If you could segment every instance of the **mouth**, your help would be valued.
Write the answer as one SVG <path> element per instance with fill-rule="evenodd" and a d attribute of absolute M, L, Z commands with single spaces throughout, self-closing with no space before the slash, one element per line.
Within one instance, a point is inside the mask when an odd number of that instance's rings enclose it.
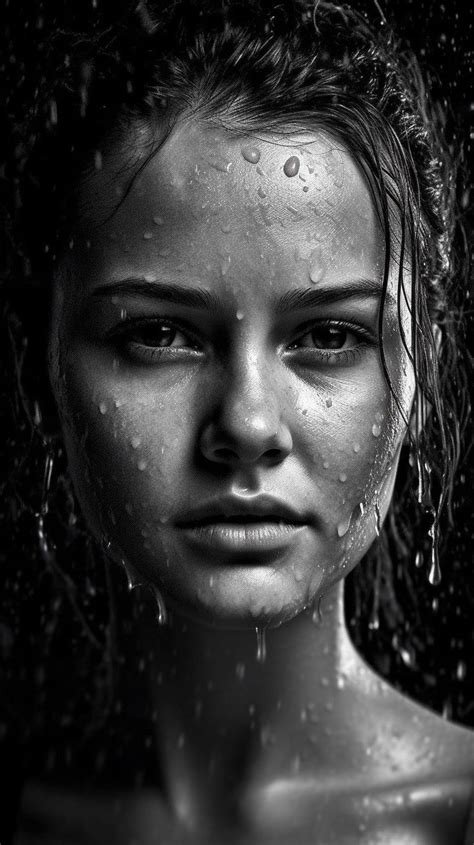
<path fill-rule="evenodd" d="M 259 498 L 255 501 L 246 501 L 244 506 L 234 499 L 220 504 L 219 509 L 212 510 L 212 505 L 203 507 L 178 522 L 177 527 L 191 544 L 209 552 L 259 557 L 266 554 L 273 555 L 286 549 L 307 526 L 307 522 L 289 507 L 280 503 L 276 504 L 268 499 Z"/>

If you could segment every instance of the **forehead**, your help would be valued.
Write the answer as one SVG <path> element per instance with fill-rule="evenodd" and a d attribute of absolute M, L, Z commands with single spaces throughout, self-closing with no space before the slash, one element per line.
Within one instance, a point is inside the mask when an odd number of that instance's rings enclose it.
<path fill-rule="evenodd" d="M 82 208 L 91 222 L 96 223 L 101 210 L 110 221 L 105 228 L 131 226 L 130 207 L 137 225 L 151 226 L 150 240 L 156 231 L 152 225 L 175 226 L 190 233 L 201 226 L 259 228 L 270 240 L 277 231 L 279 241 L 293 238 L 296 232 L 309 240 L 335 240 L 343 244 L 356 244 L 379 235 L 371 196 L 363 172 L 340 141 L 323 132 L 247 135 L 209 126 L 190 119 L 178 123 L 164 141 L 153 135 L 150 127 L 136 124 L 123 133 L 104 158 L 101 169 L 86 179 L 82 189 Z"/>

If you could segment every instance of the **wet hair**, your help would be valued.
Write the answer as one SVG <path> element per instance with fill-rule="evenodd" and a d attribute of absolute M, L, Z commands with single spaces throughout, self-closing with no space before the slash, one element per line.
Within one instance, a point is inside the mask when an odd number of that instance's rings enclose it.
<path fill-rule="evenodd" d="M 364 13 L 346 5 L 298 0 L 189 0 L 103 3 L 90 7 L 80 3 L 49 4 L 25 35 L 20 13 L 10 27 L 10 38 L 29 58 L 22 69 L 18 55 L 9 72 L 15 76 L 9 101 L 4 200 L 7 219 L 5 293 L 8 330 L 12 341 L 10 358 L 17 430 L 9 445 L 16 462 L 6 491 L 15 522 L 38 511 L 42 481 L 38 456 L 56 422 L 45 373 L 31 363 L 34 358 L 45 364 L 46 302 L 52 274 L 73 244 L 71 239 L 77 212 L 76 189 L 82 174 L 99 165 L 111 139 L 139 118 L 152 126 L 163 116 L 170 133 L 177 121 L 192 118 L 242 134 L 322 129 L 344 144 L 364 171 L 377 210 L 385 242 L 384 295 L 391 257 L 400 260 L 399 297 L 411 300 L 411 338 L 403 338 L 413 360 L 416 382 L 414 435 L 407 437 L 389 517 L 357 580 L 355 607 L 372 602 L 372 627 L 378 628 L 378 609 L 392 631 L 400 617 L 400 603 L 394 599 L 394 580 L 404 580 L 407 597 L 412 596 L 410 569 L 417 551 L 429 556 L 430 536 L 437 546 L 440 523 L 445 537 L 450 523 L 452 493 L 468 412 L 462 321 L 466 290 L 460 222 L 456 212 L 457 156 L 444 140 L 445 117 L 411 53 L 402 49 L 375 7 L 376 25 Z M 70 574 L 61 575 L 63 549 L 70 556 L 88 535 L 75 513 L 63 455 L 49 508 L 61 566 L 54 574 L 59 588 L 69 587 Z M 95 575 L 92 565 L 75 574 L 84 590 Z M 410 291 L 404 289 L 403 268 L 409 267 Z M 436 582 L 436 558 L 425 563 Z M 400 225 L 394 226 L 392 208 L 396 209 Z M 382 335 L 383 305 L 378 329 Z M 382 363 L 388 380 L 382 344 Z"/>

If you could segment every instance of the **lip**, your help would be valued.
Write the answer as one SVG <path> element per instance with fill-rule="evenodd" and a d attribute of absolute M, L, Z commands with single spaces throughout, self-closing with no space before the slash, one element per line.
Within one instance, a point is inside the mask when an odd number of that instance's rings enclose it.
<path fill-rule="evenodd" d="M 308 525 L 308 518 L 284 501 L 268 495 L 260 495 L 252 497 L 223 497 L 205 502 L 185 513 L 177 520 L 176 524 L 188 541 L 204 550 L 229 554 L 260 556 L 284 551 Z"/>

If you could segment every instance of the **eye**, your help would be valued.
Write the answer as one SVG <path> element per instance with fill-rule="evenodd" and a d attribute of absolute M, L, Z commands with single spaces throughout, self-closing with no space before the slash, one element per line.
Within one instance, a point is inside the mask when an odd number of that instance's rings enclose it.
<path fill-rule="evenodd" d="M 134 361 L 141 363 L 152 363 L 158 359 L 167 360 L 177 359 L 182 360 L 187 356 L 194 356 L 200 352 L 201 347 L 194 338 L 192 333 L 170 320 L 164 319 L 132 320 L 122 323 L 117 331 L 112 333 L 112 339 L 123 355 Z"/>
<path fill-rule="evenodd" d="M 324 350 L 340 350 L 353 347 L 357 345 L 359 341 L 355 333 L 344 326 L 332 325 L 320 325 L 314 327 L 297 341 L 291 348 L 295 348 L 297 344 L 302 347 L 319 349 Z"/>
<path fill-rule="evenodd" d="M 377 338 L 364 327 L 333 320 L 311 324 L 287 347 L 287 351 L 304 365 L 314 366 L 320 364 L 346 366 L 356 362 L 369 347 L 377 346 Z"/>
<path fill-rule="evenodd" d="M 188 336 L 178 327 L 170 323 L 164 322 L 152 322 L 136 327 L 127 334 L 127 341 L 151 348 L 174 348 L 195 346 Z"/>

